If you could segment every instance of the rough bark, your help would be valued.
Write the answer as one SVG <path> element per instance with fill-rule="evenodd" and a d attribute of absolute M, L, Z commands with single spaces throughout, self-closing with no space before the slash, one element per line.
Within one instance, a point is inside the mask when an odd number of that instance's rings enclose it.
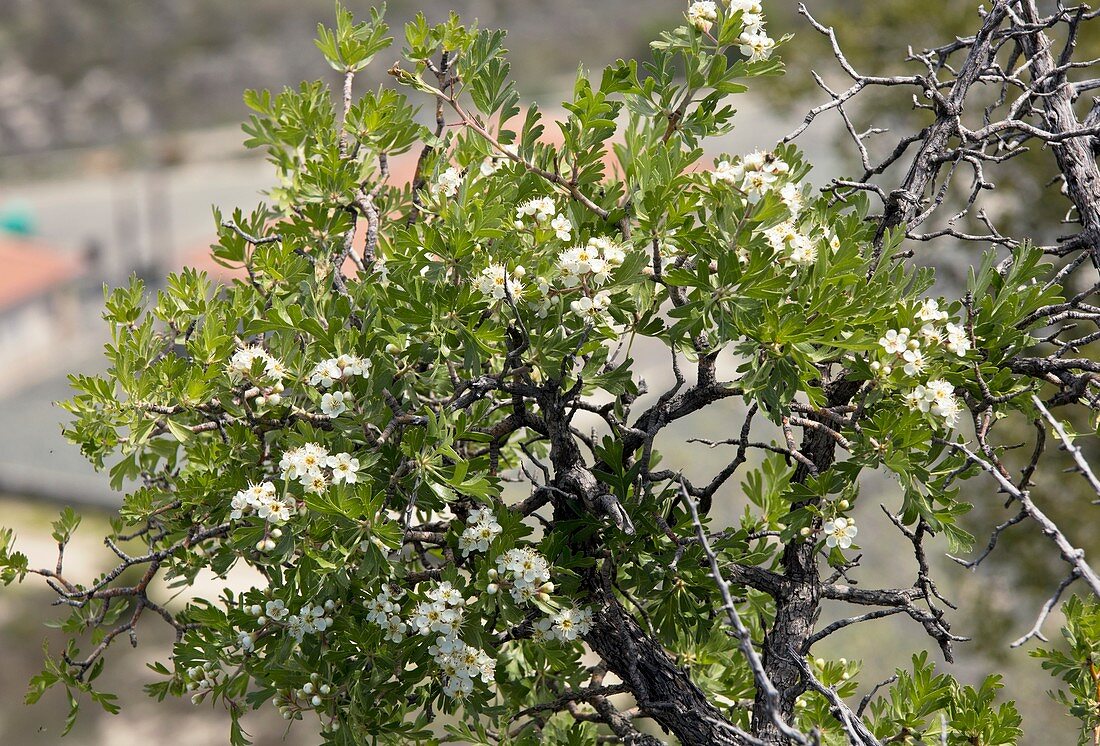
<path fill-rule="evenodd" d="M 1075 206 L 1083 231 L 1073 242 L 1075 246 L 1088 248 L 1097 267 L 1100 267 L 1100 171 L 1092 149 L 1093 139 L 1090 135 L 1068 139 L 1051 144 L 1058 167 L 1065 179 L 1066 193 Z M 1037 81 L 1036 92 L 1043 106 L 1047 129 L 1056 134 L 1076 131 L 1082 128 L 1072 107 L 1072 88 L 1064 74 L 1052 74 L 1058 65 L 1050 51 L 1051 41 L 1041 29 L 1032 33 L 1022 34 L 1019 42 L 1030 63 L 1032 80 Z M 1019 16 L 1028 25 L 1038 24 L 1039 16 L 1034 0 L 1024 0 L 1020 5 Z"/>
<path fill-rule="evenodd" d="M 746 742 L 736 736 L 725 717 L 707 698 L 663 647 L 640 627 L 618 601 L 609 595 L 603 594 L 595 610 L 593 628 L 585 639 L 592 648 L 607 664 L 611 671 L 627 684 L 644 711 L 687 746 L 700 746 L 704 744 L 742 744 Z"/>
<path fill-rule="evenodd" d="M 998 0 L 987 14 L 956 80 L 944 98 L 936 91 L 934 101 L 937 108 L 937 119 L 927 129 L 902 183 L 890 194 L 874 240 L 876 253 L 881 249 L 887 231 L 909 222 L 917 215 L 925 193 L 945 162 L 942 157 L 951 139 L 959 134 L 959 120 L 967 94 L 987 65 L 993 51 L 993 39 L 995 32 L 1007 15 L 1010 0 Z"/>
<path fill-rule="evenodd" d="M 785 547 L 781 562 L 784 570 L 784 581 L 775 597 L 776 615 L 772 627 L 765 636 L 763 644 L 763 657 L 765 672 L 779 692 L 779 711 L 785 722 L 793 719 L 795 701 L 806 689 L 801 667 L 795 657 L 802 654 L 805 644 L 812 634 L 820 612 L 821 580 L 817 569 L 816 544 L 796 539 Z M 790 742 L 780 731 L 770 711 L 771 706 L 764 693 L 758 688 L 753 706 L 752 735 L 767 744 L 782 744 Z M 821 429 L 808 429 L 805 434 L 800 451 L 812 462 L 820 473 L 834 462 L 836 441 Z M 840 379 L 829 388 L 829 406 L 845 405 L 858 390 L 858 384 Z M 795 482 L 805 481 L 811 473 L 801 464 L 792 478 Z M 805 502 L 792 505 L 792 511 L 803 507 Z"/>

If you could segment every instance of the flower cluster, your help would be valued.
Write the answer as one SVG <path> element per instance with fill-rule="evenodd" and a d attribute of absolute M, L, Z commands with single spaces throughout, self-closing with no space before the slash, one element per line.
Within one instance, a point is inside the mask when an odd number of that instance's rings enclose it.
<path fill-rule="evenodd" d="M 548 225 L 554 231 L 558 239 L 564 241 L 570 240 L 573 229 L 572 223 L 565 215 L 557 213 L 555 204 L 552 198 L 544 197 L 527 201 L 517 208 L 517 219 L 515 223 L 516 228 L 521 229 L 525 226 L 524 218 L 534 217 L 537 224 L 542 225 Z"/>
<path fill-rule="evenodd" d="M 435 634 L 449 636 L 457 634 L 462 621 L 465 600 L 460 592 L 447 580 L 439 583 L 426 593 L 427 599 L 418 603 L 414 608 L 411 620 L 411 628 L 421 635 Z"/>
<path fill-rule="evenodd" d="M 790 173 L 790 165 L 771 152 L 755 151 L 734 163 L 727 160 L 720 160 L 711 175 L 713 180 L 729 183 L 740 189 L 750 200 L 754 200 L 777 187 L 781 179 Z"/>
<path fill-rule="evenodd" d="M 262 627 L 271 624 L 282 626 L 299 644 L 306 634 L 319 633 L 331 628 L 333 621 L 331 614 L 336 608 L 336 603 L 330 599 L 320 604 L 307 604 L 301 608 L 298 614 L 290 614 L 284 602 L 279 598 L 267 602 L 262 610 L 258 603 L 246 608 L 247 613 L 257 617 L 257 624 Z M 241 646 L 247 650 L 252 648 L 253 636 L 242 633 L 239 638 Z"/>
<path fill-rule="evenodd" d="M 912 409 L 931 413 L 941 418 L 949 425 L 953 427 L 961 410 L 961 406 L 954 394 L 954 387 L 944 379 L 935 379 L 928 381 L 927 385 L 918 385 L 904 395 L 905 401 Z"/>
<path fill-rule="evenodd" d="M 335 603 L 331 600 L 326 600 L 323 605 L 303 606 L 298 614 L 287 616 L 285 623 L 285 627 L 288 634 L 300 643 L 306 634 L 319 633 L 323 632 L 332 626 L 333 620 L 329 614 L 335 610 Z"/>
<path fill-rule="evenodd" d="M 768 36 L 764 28 L 764 18 L 761 4 L 755 0 L 730 0 L 730 12 L 742 11 L 742 32 L 739 37 L 739 51 L 752 62 L 768 59 L 775 46 L 775 41 Z"/>
<path fill-rule="evenodd" d="M 492 301 L 499 301 L 510 295 L 514 299 L 522 290 L 521 278 L 526 274 L 522 266 L 516 268 L 510 275 L 505 267 L 500 264 L 491 264 L 482 271 L 476 282 L 477 289 L 488 299 Z"/>
<path fill-rule="evenodd" d="M 584 295 L 570 302 L 570 310 L 575 314 L 586 321 L 597 323 L 605 316 L 611 304 L 610 293 L 606 290 L 601 290 L 590 296 Z"/>
<path fill-rule="evenodd" d="M 492 684 L 495 679 L 495 661 L 482 650 L 468 645 L 456 636 L 440 636 L 429 650 L 444 676 L 443 693 L 454 698 L 462 698 L 472 692 L 474 679 L 480 677 L 485 684 Z"/>
<path fill-rule="evenodd" d="M 502 533 L 502 528 L 489 508 L 476 508 L 470 511 L 467 520 L 467 525 L 459 539 L 459 547 L 464 558 L 474 551 L 484 552 L 488 551 L 489 545 L 494 540 Z"/>
<path fill-rule="evenodd" d="M 325 698 L 333 691 L 331 685 L 323 682 L 319 673 L 313 672 L 310 676 L 309 681 L 295 692 L 298 706 L 302 706 L 302 702 L 315 709 L 321 707 Z M 275 704 L 287 719 L 293 716 L 293 711 L 290 706 L 294 700 L 284 700 L 280 697 L 273 700 Z"/>
<path fill-rule="evenodd" d="M 705 33 L 709 31 L 717 17 L 717 4 L 712 0 L 699 0 L 691 4 L 687 12 L 687 18 L 692 25 L 701 32 Z"/>
<path fill-rule="evenodd" d="M 208 661 L 200 665 L 192 666 L 185 671 L 186 691 L 197 692 L 192 697 L 192 702 L 197 704 L 203 699 L 203 693 L 212 689 L 219 684 L 224 672 L 218 664 L 212 661 Z"/>
<path fill-rule="evenodd" d="M 324 360 L 320 362 L 315 366 L 308 379 L 310 385 L 325 388 L 332 386 L 334 382 L 351 378 L 353 376 L 365 376 L 369 371 L 369 362 L 358 356 L 343 354 L 337 357 Z"/>
<path fill-rule="evenodd" d="M 949 321 L 949 314 L 939 308 L 938 301 L 926 298 L 917 310 L 915 318 L 923 324 L 914 336 L 909 327 L 888 330 L 879 340 L 879 344 L 888 358 L 885 362 L 873 361 L 870 368 L 878 374 L 889 376 L 893 370 L 893 363 L 900 362 L 905 375 L 912 378 L 923 375 L 928 367 L 929 357 L 941 347 L 954 356 L 965 357 L 971 347 L 969 336 L 964 328 Z M 930 413 L 942 419 L 946 424 L 953 426 L 961 409 L 952 385 L 943 379 L 933 379 L 915 386 L 904 394 L 904 400 L 911 409 Z"/>
<path fill-rule="evenodd" d="M 609 280 L 612 271 L 624 262 L 626 254 L 622 247 L 605 237 L 593 237 L 585 245 L 572 247 L 560 253 L 558 260 L 558 268 L 562 284 L 566 288 L 576 287 L 588 280 L 598 287 Z"/>
<path fill-rule="evenodd" d="M 462 175 L 460 171 L 454 167 L 449 167 L 441 174 L 431 188 L 432 193 L 437 197 L 442 196 L 447 198 L 454 197 L 462 183 Z"/>
<path fill-rule="evenodd" d="M 785 221 L 763 231 L 765 239 L 774 251 L 782 258 L 794 264 L 812 264 L 817 258 L 818 250 L 814 240 L 799 230 L 793 221 Z"/>
<path fill-rule="evenodd" d="M 385 640 L 397 643 L 402 641 L 408 628 L 400 615 L 400 605 L 397 596 L 392 594 L 389 586 L 384 585 L 379 593 L 368 599 L 365 603 L 368 610 L 367 619 L 383 628 Z"/>
<path fill-rule="evenodd" d="M 269 522 L 279 524 L 287 521 L 298 512 L 297 503 L 291 495 L 280 496 L 274 483 L 266 480 L 258 484 L 250 483 L 249 487 L 238 491 L 231 500 L 231 520 L 238 520 L 253 513 L 260 518 Z"/>
<path fill-rule="evenodd" d="M 358 482 L 359 460 L 347 453 L 329 454 L 327 449 L 317 443 L 308 443 L 285 452 L 280 461 L 280 468 L 285 479 L 298 481 L 307 493 L 322 494 L 330 483 L 347 483 L 352 484 Z"/>
<path fill-rule="evenodd" d="M 545 223 L 551 220 L 556 214 L 556 207 L 552 198 L 548 197 L 542 197 L 525 202 L 517 208 L 517 215 L 516 228 L 522 228 L 524 224 L 522 219 L 528 217 L 534 217 L 538 223 Z"/>
<path fill-rule="evenodd" d="M 236 380 L 246 379 L 279 382 L 286 374 L 286 370 L 281 361 L 271 355 L 261 347 L 256 345 L 247 345 L 239 348 L 231 357 L 227 367 L 229 375 Z M 253 370 L 254 364 L 258 361 L 262 362 L 262 368 L 258 377 L 254 379 Z"/>
<path fill-rule="evenodd" d="M 934 299 L 925 299 L 917 312 L 917 318 L 924 322 L 920 332 L 921 337 L 930 344 L 943 342 L 950 352 L 960 357 L 965 357 L 971 346 L 966 330 L 961 326 L 947 322 L 942 332 L 935 327 L 935 323 L 947 321 L 950 315 L 945 311 L 939 309 L 938 302 Z"/>
<path fill-rule="evenodd" d="M 553 590 L 553 586 L 550 582 L 549 563 L 540 553 L 528 547 L 510 549 L 497 559 L 497 569 L 489 571 L 490 579 L 498 580 L 511 586 L 511 594 L 516 603 L 525 603 L 538 596 L 547 597 Z M 491 594 L 496 593 L 499 586 L 494 581 L 486 590 Z"/>

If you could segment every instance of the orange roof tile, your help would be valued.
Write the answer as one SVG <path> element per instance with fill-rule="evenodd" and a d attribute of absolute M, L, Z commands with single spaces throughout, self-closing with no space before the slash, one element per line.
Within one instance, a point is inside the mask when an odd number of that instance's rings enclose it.
<path fill-rule="evenodd" d="M 65 284 L 84 273 L 83 262 L 76 256 L 58 251 L 44 244 L 28 240 L 0 235 L 0 267 L 4 268 L 0 275 L 0 309 L 9 308 L 39 295 L 51 289 Z"/>

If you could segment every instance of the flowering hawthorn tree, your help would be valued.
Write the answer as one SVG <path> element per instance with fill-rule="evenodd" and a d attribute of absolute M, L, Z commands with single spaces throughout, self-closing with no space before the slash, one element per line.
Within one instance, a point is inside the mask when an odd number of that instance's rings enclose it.
<path fill-rule="evenodd" d="M 647 62 L 619 61 L 594 80 L 580 73 L 553 146 L 537 106 L 521 116 L 499 32 L 414 19 L 392 74 L 398 86 L 354 96 L 354 76 L 392 43 L 379 11 L 360 23 L 339 7 L 335 29 L 319 28 L 318 48 L 346 82 L 336 102 L 321 82 L 278 93 L 247 92 L 249 146 L 265 149 L 279 174 L 271 205 L 222 221 L 214 257 L 247 277 L 224 288 L 187 269 L 151 298 L 138 280 L 106 294 L 108 375 L 75 377 L 68 436 L 128 494 L 107 544 L 120 564 L 99 578 L 78 581 L 63 557 L 78 518 L 67 510 L 54 526 L 59 555 L 55 569 L 30 568 L 6 531 L 0 543 L 4 582 L 40 574 L 72 613 L 63 626 L 74 638 L 31 683 L 30 702 L 55 685 L 116 710 L 114 698 L 93 688 L 109 645 L 155 615 L 175 629 L 177 643 L 149 693 L 218 703 L 231 715 L 231 743 L 248 743 L 240 718 L 255 708 L 314 723 L 328 743 L 656 743 L 673 736 L 683 744 L 896 743 L 1009 744 L 1020 738 L 1020 718 L 993 675 L 975 689 L 935 670 L 918 638 L 894 678 L 871 688 L 856 708 L 858 664 L 816 656 L 814 646 L 839 629 L 898 613 L 909 617 L 950 661 L 955 636 L 929 569 L 925 544 L 934 538 L 957 553 L 971 548 L 958 482 L 984 472 L 1055 544 L 1071 573 L 1042 612 L 1031 638 L 1066 586 L 1080 578 L 1097 592 L 1097 576 L 1029 494 L 1045 438 L 1021 477 L 1013 478 L 988 432 L 1000 417 L 1048 423 L 1099 493 L 1100 485 L 1051 408 L 1097 404 L 1090 359 L 1065 357 L 1056 339 L 1037 330 L 1100 314 L 1066 286 L 1096 244 L 1091 238 L 1062 253 L 1005 240 L 975 268 L 962 298 L 933 297 L 931 270 L 916 267 L 904 242 L 923 219 L 921 192 L 937 182 L 913 168 L 901 194 L 870 186 L 870 175 L 814 194 L 804 182 L 809 167 L 793 145 L 702 163 L 701 142 L 734 126 L 730 99 L 749 80 L 781 72 L 758 2 L 691 2 L 682 25 L 660 35 Z M 916 581 L 898 589 L 856 586 L 859 482 L 872 469 L 893 475 L 904 497 L 885 511 L 917 559 Z M 1068 688 L 1061 694 L 1089 737 L 1100 721 L 1095 682 L 1100 608 L 1092 597 L 1066 605 L 1068 648 L 1038 651 Z M 732 450 L 705 481 L 692 481 L 659 454 L 655 440 L 669 425 L 706 409 L 737 420 L 727 440 L 703 444 Z M 222 576 L 243 563 L 260 572 L 263 586 L 170 609 L 149 598 L 155 578 L 186 587 L 204 570 Z M 983 46 L 978 72 L 991 64 L 990 40 L 1044 33 L 1035 18 L 997 32 L 1017 2 L 996 2 L 978 35 L 946 53 Z M 673 384 L 649 394 L 631 354 L 641 337 L 667 348 Z M 390 184 L 387 158 L 418 149 L 412 184 Z M 709 515 L 738 488 L 748 507 L 722 526 Z M 863 607 L 866 612 L 817 628 L 823 604 Z M 841 108 L 855 91 L 885 80 L 867 77 L 810 114 Z M 409 96 L 432 102 L 436 127 L 418 125 Z M 874 195 L 887 200 L 881 216 L 870 211 Z"/>

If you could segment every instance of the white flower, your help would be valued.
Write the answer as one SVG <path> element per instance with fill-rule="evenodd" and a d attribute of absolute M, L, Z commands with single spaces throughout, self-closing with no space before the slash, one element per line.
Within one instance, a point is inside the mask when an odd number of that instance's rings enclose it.
<path fill-rule="evenodd" d="M 900 355 L 905 352 L 908 346 L 910 331 L 908 328 L 902 328 L 898 330 L 888 330 L 883 337 L 879 339 L 879 343 L 883 348 L 887 354 Z"/>
<path fill-rule="evenodd" d="M 965 357 L 971 346 L 969 338 L 964 328 L 949 322 L 946 326 L 946 345 L 948 350 L 960 357 Z"/>
<path fill-rule="evenodd" d="M 431 600 L 440 602 L 448 606 L 462 606 L 465 602 L 461 593 L 453 587 L 452 583 L 448 581 L 442 581 L 429 590 L 425 595 Z"/>
<path fill-rule="evenodd" d="M 744 168 L 732 165 L 728 160 L 720 160 L 711 175 L 712 178 L 717 181 L 722 181 L 736 185 L 744 178 Z"/>
<path fill-rule="evenodd" d="M 332 385 L 333 381 L 341 379 L 344 374 L 338 365 L 336 359 L 328 359 L 317 364 L 313 370 L 309 378 L 310 385 L 324 387 L 326 388 Z"/>
<path fill-rule="evenodd" d="M 429 652 L 434 658 L 444 678 L 443 692 L 448 696 L 461 698 L 472 692 L 474 679 L 480 677 L 485 684 L 492 684 L 495 676 L 495 661 L 483 651 L 468 645 L 455 635 L 445 635 L 437 638 L 436 643 L 429 647 Z"/>
<path fill-rule="evenodd" d="M 411 626 L 421 635 L 427 635 L 431 633 L 433 627 L 439 623 L 441 615 L 446 608 L 444 604 L 438 602 L 426 601 L 421 601 L 414 608 L 411 620 Z"/>
<path fill-rule="evenodd" d="M 852 539 L 857 535 L 858 530 L 854 523 L 849 519 L 841 517 L 825 522 L 823 529 L 827 536 L 826 541 L 826 545 L 831 548 L 839 546 L 842 549 L 848 549 L 852 544 Z"/>
<path fill-rule="evenodd" d="M 939 309 L 937 300 L 933 299 L 924 299 L 917 313 L 917 317 L 922 321 L 931 322 L 939 321 L 947 319 L 949 315 L 948 313 Z"/>
<path fill-rule="evenodd" d="M 590 320 L 597 324 L 601 320 L 610 305 L 610 295 L 608 291 L 603 290 L 590 297 L 586 295 L 575 300 L 570 303 L 570 308 L 572 312 L 586 320 Z"/>
<path fill-rule="evenodd" d="M 351 402 L 353 398 L 351 394 L 339 391 L 325 393 L 321 399 L 321 409 L 324 414 L 330 418 L 334 418 L 347 411 L 347 403 Z"/>
<path fill-rule="evenodd" d="M 379 593 L 365 601 L 365 605 L 368 610 L 367 619 L 372 622 L 381 626 L 386 624 L 388 619 L 400 609 L 391 597 L 388 588 L 384 586 Z"/>
<path fill-rule="evenodd" d="M 322 470 L 326 463 L 328 452 L 324 447 L 314 443 L 308 443 L 284 453 L 279 463 L 285 479 L 297 479 L 304 485 L 314 476 L 323 475 Z"/>
<path fill-rule="evenodd" d="M 905 363 L 903 369 L 906 375 L 914 376 L 924 370 L 925 362 L 921 351 L 918 347 L 917 349 L 909 349 L 904 352 L 902 356 Z"/>
<path fill-rule="evenodd" d="M 369 371 L 369 362 L 355 355 L 343 354 L 335 358 L 323 360 L 316 364 L 309 377 L 308 381 L 310 385 L 328 388 L 336 381 L 354 376 L 365 376 Z"/>
<path fill-rule="evenodd" d="M 323 473 L 319 472 L 310 475 L 302 484 L 306 492 L 314 494 L 323 494 L 329 486 L 329 480 Z"/>
<path fill-rule="evenodd" d="M 477 289 L 485 296 L 491 300 L 495 301 L 503 299 L 508 295 L 515 297 L 521 292 L 522 286 L 517 277 L 522 275 L 521 268 L 517 268 L 510 279 L 505 266 L 498 264 L 492 264 L 483 270 L 476 282 Z"/>
<path fill-rule="evenodd" d="M 537 222 L 541 223 L 545 223 L 553 218 L 556 212 L 553 199 L 549 197 L 534 199 L 527 202 L 517 208 L 517 216 L 522 224 L 522 218 L 534 216 Z"/>
<path fill-rule="evenodd" d="M 501 576 L 505 576 L 512 584 L 511 594 L 518 603 L 525 603 L 535 597 L 544 583 L 550 580 L 549 566 L 545 558 L 533 549 L 526 547 L 511 549 L 497 559 L 497 571 Z"/>
<path fill-rule="evenodd" d="M 919 385 L 904 394 L 904 400 L 911 409 L 925 412 L 929 411 L 930 405 L 930 401 L 927 390 L 923 385 Z"/>
<path fill-rule="evenodd" d="M 332 471 L 332 481 L 336 484 L 344 483 L 353 484 L 358 482 L 358 476 L 357 472 L 360 467 L 360 463 L 358 459 L 353 457 L 348 453 L 338 453 L 327 457 L 326 464 Z"/>
<path fill-rule="evenodd" d="M 287 616 L 288 611 L 283 601 L 278 599 L 272 601 L 268 601 L 265 605 L 265 616 L 274 621 L 280 621 Z"/>
<path fill-rule="evenodd" d="M 739 48 L 740 52 L 752 62 L 768 59 L 775 45 L 775 41 L 769 37 L 762 31 L 745 31 L 740 35 L 739 40 L 740 44 Z"/>
<path fill-rule="evenodd" d="M 779 189 L 779 195 L 782 202 L 786 206 L 793 217 L 797 217 L 802 209 L 804 201 L 803 194 L 796 184 L 788 183 Z"/>
<path fill-rule="evenodd" d="M 243 491 L 239 491 L 231 500 L 231 509 L 230 518 L 233 520 L 239 520 L 251 509 L 251 505 L 243 495 Z"/>
<path fill-rule="evenodd" d="M 254 640 L 251 634 L 242 631 L 238 635 L 238 646 L 245 652 L 251 652 L 254 648 Z"/>
<path fill-rule="evenodd" d="M 774 174 L 763 171 L 748 171 L 745 175 L 744 179 L 741 185 L 741 190 L 746 193 L 749 200 L 754 201 L 769 191 L 770 191 L 776 179 Z"/>
<path fill-rule="evenodd" d="M 701 0 L 692 3 L 687 12 L 687 17 L 690 23 L 697 29 L 702 32 L 708 32 L 717 17 L 717 8 L 716 3 L 711 0 Z"/>
<path fill-rule="evenodd" d="M 798 264 L 810 264 L 817 260 L 817 249 L 813 242 L 807 237 L 803 235 L 797 235 L 791 242 L 791 249 L 789 257 L 792 262 Z"/>
<path fill-rule="evenodd" d="M 727 0 L 732 13 L 739 10 L 746 13 L 763 14 L 761 3 L 756 0 Z"/>
<path fill-rule="evenodd" d="M 489 508 L 476 508 L 471 510 L 467 519 L 467 525 L 459 539 L 459 546 L 464 557 L 475 551 L 486 552 L 493 540 L 502 533 L 502 528 Z"/>
<path fill-rule="evenodd" d="M 961 406 L 956 398 L 953 396 L 948 399 L 939 400 L 932 406 L 932 413 L 942 417 L 947 425 L 954 427 L 961 410 Z"/>
<path fill-rule="evenodd" d="M 400 643 L 404 638 L 408 626 L 397 615 L 393 615 L 386 618 L 382 626 L 384 630 L 384 639 L 394 643 Z"/>
<path fill-rule="evenodd" d="M 922 342 L 928 346 L 934 346 L 942 341 L 941 332 L 931 323 L 925 323 L 920 328 L 919 333 Z"/>
<path fill-rule="evenodd" d="M 498 171 L 503 166 L 504 162 L 504 158 L 487 157 L 480 163 L 479 170 L 482 176 L 487 177 L 492 175 Z"/>
<path fill-rule="evenodd" d="M 278 382 L 286 373 L 285 368 L 281 362 L 259 346 L 251 345 L 239 348 L 231 357 L 227 367 L 229 375 L 235 379 L 247 378 L 251 379 L 253 366 L 256 361 L 261 361 L 260 376 L 265 379 Z"/>
<path fill-rule="evenodd" d="M 431 189 L 432 193 L 437 196 L 441 195 L 448 198 L 455 196 L 462 182 L 462 177 L 460 172 L 455 167 L 450 167 L 439 175 L 438 179 Z"/>
<path fill-rule="evenodd" d="M 311 606 L 307 605 L 300 610 L 299 617 L 301 626 L 306 633 L 318 632 L 322 632 L 331 627 L 333 623 L 331 617 L 326 616 L 326 609 L 321 605 L 317 605 Z"/>
<path fill-rule="evenodd" d="M 954 386 L 944 379 L 936 379 L 928 382 L 927 387 L 927 395 L 931 404 L 930 409 L 933 414 L 942 418 L 948 424 L 953 427 L 962 408 L 954 394 Z"/>
<path fill-rule="evenodd" d="M 558 239 L 564 241 L 570 240 L 573 227 L 570 221 L 566 216 L 559 214 L 552 219 L 551 223 L 551 227 L 556 233 Z"/>
<path fill-rule="evenodd" d="M 551 616 L 553 634 L 559 639 L 563 641 L 568 642 L 575 640 L 578 635 L 575 618 L 575 610 L 571 609 L 564 609 Z"/>

